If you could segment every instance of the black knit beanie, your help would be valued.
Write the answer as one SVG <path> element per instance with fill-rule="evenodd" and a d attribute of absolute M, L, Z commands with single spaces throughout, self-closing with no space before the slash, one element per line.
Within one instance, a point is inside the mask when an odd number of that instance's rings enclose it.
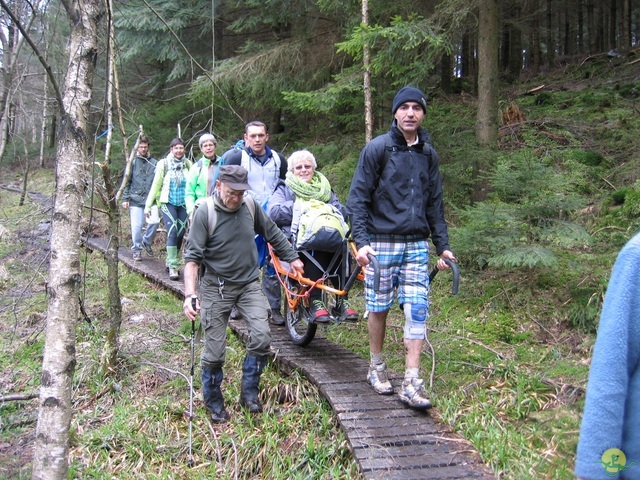
<path fill-rule="evenodd" d="M 426 113 L 427 103 L 425 95 L 422 91 L 415 87 L 410 86 L 406 86 L 399 90 L 395 97 L 393 101 L 392 113 L 394 116 L 397 110 L 403 103 L 410 102 L 415 102 L 419 104 L 423 109 L 424 113 Z"/>

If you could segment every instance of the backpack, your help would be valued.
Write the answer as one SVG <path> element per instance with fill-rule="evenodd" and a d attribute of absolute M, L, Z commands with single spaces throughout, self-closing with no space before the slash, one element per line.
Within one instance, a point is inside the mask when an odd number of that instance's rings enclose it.
<path fill-rule="evenodd" d="M 294 246 L 299 250 L 306 250 L 335 251 L 341 246 L 348 231 L 348 227 L 341 212 L 333 204 L 314 199 L 305 200 L 298 197 L 294 203 L 291 230 Z"/>
<path fill-rule="evenodd" d="M 407 150 L 411 147 L 405 146 L 399 147 L 393 144 L 390 134 L 387 133 L 385 139 L 385 145 L 384 156 L 379 164 L 379 168 L 377 172 L 378 179 L 379 179 L 387 164 L 392 154 L 393 153 L 402 150 Z M 423 144 L 423 148 L 422 153 L 428 157 L 428 161 L 431 162 L 432 158 L 432 148 L 433 148 L 429 142 L 429 136 Z"/>
<path fill-rule="evenodd" d="M 208 234 L 210 238 L 213 235 L 217 224 L 217 212 L 215 208 L 213 196 L 208 196 L 205 201 L 206 201 L 208 212 Z M 268 257 L 268 249 L 267 244 L 262 236 L 255 234 L 255 240 L 258 253 L 258 260 L 260 267 L 264 266 Z M 243 203 L 247 206 L 255 225 L 256 209 L 256 201 L 249 194 L 243 198 Z"/>

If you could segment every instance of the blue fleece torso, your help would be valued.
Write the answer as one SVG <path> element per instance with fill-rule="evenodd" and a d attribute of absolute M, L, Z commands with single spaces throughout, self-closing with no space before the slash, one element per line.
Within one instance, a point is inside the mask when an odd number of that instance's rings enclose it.
<path fill-rule="evenodd" d="M 611 448 L 620 449 L 625 455 L 627 468 L 615 478 L 640 478 L 640 373 L 638 369 L 640 354 L 640 234 L 636 234 L 621 251 L 615 263 L 605 298 L 591 363 L 577 454 L 575 474 L 581 479 L 605 479 L 610 478 L 601 462 L 602 454 Z M 637 464 L 629 466 L 633 461 Z"/>

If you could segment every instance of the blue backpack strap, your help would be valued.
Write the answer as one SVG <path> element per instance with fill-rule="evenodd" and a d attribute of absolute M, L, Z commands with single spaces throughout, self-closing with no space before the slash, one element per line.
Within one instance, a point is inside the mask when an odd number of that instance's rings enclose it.
<path fill-rule="evenodd" d="M 213 195 L 215 187 L 215 184 L 219 175 L 219 170 L 221 166 L 225 165 L 225 158 L 216 156 L 216 163 L 212 163 L 210 168 L 215 165 L 216 169 L 212 177 L 207 189 L 207 196 Z"/>

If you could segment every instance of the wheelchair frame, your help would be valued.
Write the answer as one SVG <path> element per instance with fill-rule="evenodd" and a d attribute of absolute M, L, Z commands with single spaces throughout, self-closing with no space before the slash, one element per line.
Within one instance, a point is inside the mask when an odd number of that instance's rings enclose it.
<path fill-rule="evenodd" d="M 335 252 L 328 269 L 323 269 L 324 275 L 319 279 L 314 281 L 290 270 L 288 264 L 280 260 L 270 244 L 269 250 L 273 264 L 285 294 L 284 313 L 286 327 L 293 343 L 300 346 L 307 346 L 313 339 L 319 324 L 314 321 L 310 313 L 309 294 L 315 288 L 322 290 L 322 299 L 330 314 L 330 321 L 322 325 L 345 323 L 345 319 L 338 314 L 337 307 L 339 297 L 345 296 L 357 280 L 364 281 L 364 267 L 359 267 L 355 261 L 356 250 L 355 243 L 346 239 L 342 247 Z M 331 270 L 341 256 L 343 259 L 339 265 L 343 270 L 342 278 L 348 278 L 342 288 L 337 288 L 331 284 L 339 275 L 338 270 Z M 379 280 L 379 268 L 377 259 L 371 255 L 369 257 L 375 273 L 374 288 L 378 290 Z"/>
<path fill-rule="evenodd" d="M 314 281 L 290 270 L 288 264 L 280 260 L 270 244 L 268 246 L 272 261 L 280 282 L 285 292 L 284 314 L 286 327 L 293 343 L 300 346 L 306 346 L 313 340 L 319 324 L 313 321 L 310 311 L 309 294 L 313 288 L 321 289 L 323 302 L 327 307 L 330 314 L 330 322 L 321 324 L 326 325 L 345 323 L 345 319 L 335 315 L 338 297 L 345 296 L 357 280 L 364 281 L 364 267 L 359 267 L 355 261 L 357 251 L 353 240 L 345 240 L 343 247 L 334 254 L 330 263 L 329 270 L 339 256 L 343 256 L 349 260 L 342 263 L 342 268 L 347 269 L 342 276 L 347 279 L 343 289 L 338 289 L 326 283 L 329 278 L 338 276 L 338 272 L 327 272 L 318 280 Z M 452 294 L 457 295 L 459 286 L 459 269 L 455 262 L 445 259 L 445 263 L 450 267 L 453 277 Z M 374 272 L 374 290 L 379 290 L 380 272 L 378 259 L 370 253 L 368 257 Z M 439 270 L 435 265 L 429 276 L 429 284 L 433 281 Z"/>

